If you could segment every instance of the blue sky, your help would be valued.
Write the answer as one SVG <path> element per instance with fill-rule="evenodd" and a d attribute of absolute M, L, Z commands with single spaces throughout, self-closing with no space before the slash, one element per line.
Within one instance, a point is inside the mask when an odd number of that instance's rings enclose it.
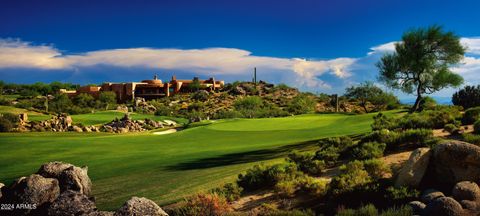
<path fill-rule="evenodd" d="M 178 0 L 166 1 L 50 1 L 27 1 L 7 0 L 0 3 L 0 78 L 6 81 L 28 83 L 39 81 L 64 81 L 82 83 L 100 83 L 104 81 L 136 81 L 151 77 L 155 73 L 167 80 L 173 73 L 182 78 L 214 76 L 229 81 L 250 79 L 253 67 L 257 67 L 260 79 L 275 83 L 283 82 L 312 92 L 342 93 L 346 86 L 369 80 L 375 80 L 378 73 L 374 64 L 384 52 L 391 51 L 391 42 L 397 41 L 406 29 L 438 24 L 458 34 L 469 48 L 465 65 L 456 70 L 467 78 L 467 84 L 478 84 L 480 68 L 480 17 L 478 1 L 444 1 L 376 0 L 356 1 L 352 0 L 322 1 L 305 0 L 293 1 L 208 1 L 192 1 Z M 437 96 L 449 96 L 454 89 L 439 92 Z"/>

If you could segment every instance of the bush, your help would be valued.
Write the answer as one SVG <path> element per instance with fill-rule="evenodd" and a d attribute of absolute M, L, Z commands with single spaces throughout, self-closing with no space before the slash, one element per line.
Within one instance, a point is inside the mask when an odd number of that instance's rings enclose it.
<path fill-rule="evenodd" d="M 430 110 L 434 109 L 437 105 L 437 102 L 432 97 L 428 97 L 428 96 L 422 99 L 419 104 L 419 110 L 421 111 L 426 110 Z"/>
<path fill-rule="evenodd" d="M 363 160 L 368 159 L 374 158 L 378 158 L 383 156 L 383 153 L 386 147 L 386 143 L 371 142 L 367 142 L 361 144 L 355 148 L 353 150 L 353 155 L 355 159 Z"/>
<path fill-rule="evenodd" d="M 225 198 L 215 193 L 211 194 L 207 193 L 208 194 L 198 194 L 188 198 L 183 202 L 179 203 L 178 207 L 171 209 L 165 209 L 169 215 L 183 216 L 200 215 L 222 216 L 227 214 L 232 211 L 231 207 L 230 207 Z"/>
<path fill-rule="evenodd" d="M 478 121 L 475 121 L 474 126 L 473 124 L 474 128 L 474 133 L 476 134 L 480 134 L 480 120 L 476 120 Z"/>
<path fill-rule="evenodd" d="M 379 212 L 373 204 L 368 204 L 366 205 L 361 207 L 357 209 L 342 209 L 338 211 L 337 216 L 409 216 L 413 215 L 413 211 L 411 207 L 405 205 L 398 208 L 394 207 L 386 210 L 380 213 Z"/>
<path fill-rule="evenodd" d="M 470 108 L 466 110 L 462 119 L 462 123 L 465 124 L 472 124 L 476 121 L 479 120 L 480 114 L 480 107 L 473 107 L 475 108 Z"/>
<path fill-rule="evenodd" d="M 235 110 L 222 110 L 216 113 L 215 114 L 213 118 L 216 119 L 226 119 L 237 118 L 241 118 L 243 117 L 242 113 L 239 112 Z"/>
<path fill-rule="evenodd" d="M 255 165 L 251 168 L 247 170 L 245 174 L 239 174 L 237 184 L 245 190 L 250 191 L 263 188 L 270 188 L 274 186 L 278 181 L 292 179 L 298 172 L 295 165 L 290 163 L 285 163 L 283 164 L 278 164 L 270 166 L 266 166 L 263 164 Z"/>
<path fill-rule="evenodd" d="M 386 116 L 385 114 L 381 113 L 379 113 L 373 117 L 374 121 L 371 126 L 373 131 L 378 130 L 386 129 L 388 130 L 395 129 L 397 126 L 396 120 L 394 118 Z"/>
<path fill-rule="evenodd" d="M 208 100 L 209 93 L 206 91 L 198 91 L 194 93 L 191 96 L 191 98 L 198 101 L 202 101 L 203 102 Z"/>
<path fill-rule="evenodd" d="M 289 112 L 296 115 L 301 114 L 309 113 L 314 111 L 316 103 L 314 99 L 311 97 L 305 94 L 300 94 L 294 98 L 293 99 L 288 106 L 288 112 Z"/>
<path fill-rule="evenodd" d="M 400 187 L 395 187 L 391 186 L 386 189 L 385 198 L 396 202 L 404 203 L 408 202 L 413 201 L 419 197 L 420 193 L 418 190 L 404 186 Z"/>
<path fill-rule="evenodd" d="M 211 192 L 222 196 L 225 197 L 228 202 L 232 202 L 239 199 L 243 190 L 243 188 L 239 187 L 238 184 L 234 183 L 228 183 L 219 188 L 212 189 Z"/>
<path fill-rule="evenodd" d="M 466 134 L 462 134 L 462 140 L 469 143 L 477 145 L 480 145 L 480 135 L 474 134 L 470 134 L 464 133 Z"/>
<path fill-rule="evenodd" d="M 344 136 L 341 137 L 336 137 L 323 139 L 319 141 L 320 150 L 317 151 L 316 154 L 315 158 L 318 160 L 322 160 L 329 165 L 334 165 L 337 161 L 343 152 L 355 145 L 353 141 L 350 137 Z"/>
<path fill-rule="evenodd" d="M 9 121 L 13 124 L 15 124 L 19 122 L 20 120 L 19 115 L 14 114 L 10 113 L 2 113 L 4 114 L 0 114 L 1 117 Z"/>
<path fill-rule="evenodd" d="M 462 89 L 459 91 L 454 93 L 452 97 L 452 101 L 454 105 L 461 106 L 466 109 L 478 106 L 480 106 L 480 85 L 476 86 L 466 86 Z"/>
<path fill-rule="evenodd" d="M 319 197 L 325 195 L 327 192 L 328 181 L 316 178 L 309 176 L 305 175 L 301 177 L 303 178 L 299 178 L 298 182 L 300 189 L 300 191 L 311 195 Z"/>
<path fill-rule="evenodd" d="M 364 164 L 360 161 L 353 161 L 340 167 L 341 174 L 332 178 L 330 185 L 330 189 L 333 195 L 339 195 L 343 193 L 352 192 L 365 185 L 372 182 L 373 180 L 365 169 Z"/>
<path fill-rule="evenodd" d="M 154 114 L 158 116 L 172 116 L 173 112 L 171 108 L 167 106 L 163 105 L 158 105 L 160 106 L 156 106 L 156 110 Z"/>
<path fill-rule="evenodd" d="M 1 117 L 0 118 L 0 132 L 8 132 L 12 130 L 14 126 L 8 119 Z"/>
<path fill-rule="evenodd" d="M 11 103 L 11 101 L 4 97 L 0 95 L 0 105 L 10 105 Z"/>
<path fill-rule="evenodd" d="M 413 145 L 424 146 L 432 140 L 434 139 L 432 130 L 424 129 L 408 129 L 408 130 L 397 132 L 385 130 L 375 131 L 366 136 L 362 138 L 361 143 L 368 142 L 372 142 L 385 143 L 388 150 L 396 149 L 400 145 Z"/>
<path fill-rule="evenodd" d="M 298 188 L 298 182 L 294 180 L 283 180 L 275 184 L 274 189 L 277 194 L 281 197 L 287 198 L 288 197 L 293 197 Z"/>
<path fill-rule="evenodd" d="M 295 163 L 297 167 L 297 169 L 305 173 L 312 175 L 320 175 L 323 170 L 325 167 L 325 162 L 321 160 L 315 160 L 315 154 L 311 153 L 300 153 L 296 151 L 294 151 L 288 155 L 288 160 Z"/>
<path fill-rule="evenodd" d="M 444 131 L 445 131 L 453 135 L 454 134 L 458 134 L 459 132 L 459 128 L 454 124 L 446 124 L 444 127 Z"/>
<path fill-rule="evenodd" d="M 391 171 L 390 167 L 381 160 L 377 159 L 369 159 L 371 160 L 366 160 L 362 162 L 364 166 L 365 169 L 373 179 L 377 180 L 382 178 L 387 175 L 391 174 Z"/>

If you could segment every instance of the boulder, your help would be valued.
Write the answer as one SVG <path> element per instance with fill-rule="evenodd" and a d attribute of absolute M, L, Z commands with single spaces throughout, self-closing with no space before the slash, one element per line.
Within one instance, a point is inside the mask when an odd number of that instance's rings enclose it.
<path fill-rule="evenodd" d="M 127 106 L 125 105 L 121 105 L 117 106 L 116 110 L 118 111 L 127 113 L 129 110 Z"/>
<path fill-rule="evenodd" d="M 124 205 L 113 214 L 116 216 L 125 216 L 140 215 L 161 216 L 168 216 L 168 214 L 164 211 L 154 202 L 146 198 L 132 197 L 130 200 L 126 201 Z"/>
<path fill-rule="evenodd" d="M 170 120 L 163 120 L 164 124 L 168 126 L 175 126 L 178 124 L 174 121 Z"/>
<path fill-rule="evenodd" d="M 460 201 L 460 203 L 464 209 L 470 210 L 473 211 L 478 211 L 477 208 L 478 210 L 478 205 L 476 201 L 467 200 L 464 200 Z"/>
<path fill-rule="evenodd" d="M 42 165 L 41 166 L 37 172 L 36 174 L 38 174 L 46 178 L 59 178 L 61 173 L 68 168 L 74 166 L 74 165 L 67 163 L 56 161 L 52 162 L 49 162 Z"/>
<path fill-rule="evenodd" d="M 436 145 L 433 149 L 431 164 L 433 162 L 435 179 L 442 183 L 453 185 L 461 181 L 471 181 L 478 182 L 480 179 L 480 147 L 467 143 L 459 141 L 447 141 Z"/>
<path fill-rule="evenodd" d="M 399 187 L 402 186 L 408 186 L 417 187 L 420 183 L 427 170 L 430 158 L 431 153 L 429 148 L 418 148 L 412 152 L 408 160 L 404 164 L 402 168 L 401 168 L 395 181 L 395 186 Z"/>
<path fill-rule="evenodd" d="M 436 199 L 443 197 L 445 197 L 445 195 L 440 191 L 433 189 L 429 189 L 424 191 L 421 197 L 421 201 L 424 203 L 428 204 Z"/>
<path fill-rule="evenodd" d="M 0 199 L 2 196 L 2 189 L 5 185 L 2 183 L 0 183 Z"/>
<path fill-rule="evenodd" d="M 91 192 L 92 183 L 87 173 L 88 171 L 88 167 L 82 167 L 82 168 L 74 166 L 71 166 L 63 171 L 60 175 L 59 177 L 60 187 L 62 191 L 70 190 L 77 191 L 86 195 L 89 196 Z"/>
<path fill-rule="evenodd" d="M 33 174 L 27 177 L 23 177 L 19 179 L 15 182 L 6 190 L 8 192 L 4 196 L 5 203 L 15 203 L 20 204 L 35 205 L 37 209 L 44 204 L 51 203 L 59 196 L 60 192 L 59 183 L 57 179 L 51 178 L 46 178 L 37 174 Z"/>
<path fill-rule="evenodd" d="M 73 126 L 72 126 L 71 130 L 75 132 L 83 132 L 82 128 L 75 125 Z"/>
<path fill-rule="evenodd" d="M 412 208 L 414 214 L 419 215 L 421 215 L 423 212 L 426 206 L 425 204 L 419 201 L 413 201 L 407 204 Z"/>
<path fill-rule="evenodd" d="M 91 215 L 97 211 L 95 203 L 91 200 L 85 195 L 76 191 L 67 190 L 67 191 L 62 192 L 62 194 L 52 203 L 48 209 L 48 214 L 51 215 L 60 216 L 83 215 Z"/>
<path fill-rule="evenodd" d="M 434 200 L 426 206 L 424 213 L 425 215 L 446 216 L 461 216 L 465 215 L 465 213 L 460 203 L 459 203 L 454 199 L 450 197 L 442 197 Z"/>
<path fill-rule="evenodd" d="M 479 199 L 480 197 L 480 190 L 479 186 L 475 183 L 470 181 L 464 181 L 457 183 L 454 187 L 452 191 L 452 197 L 457 200 L 469 200 L 474 201 Z"/>

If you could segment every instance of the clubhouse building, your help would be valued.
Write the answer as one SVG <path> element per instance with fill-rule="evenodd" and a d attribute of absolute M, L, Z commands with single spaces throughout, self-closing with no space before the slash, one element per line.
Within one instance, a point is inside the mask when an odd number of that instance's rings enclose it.
<path fill-rule="evenodd" d="M 164 97 L 168 97 L 175 94 L 192 91 L 194 88 L 203 89 L 209 91 L 213 91 L 224 87 L 224 81 L 219 81 L 212 78 L 205 80 L 201 80 L 195 77 L 191 80 L 178 80 L 173 75 L 171 81 L 164 83 L 155 75 L 152 80 L 144 80 L 140 82 L 116 83 L 105 83 L 100 86 L 81 86 L 78 90 L 70 91 L 63 89 L 59 92 L 66 94 L 70 97 L 73 97 L 79 94 L 84 93 L 89 94 L 98 99 L 99 94 L 104 91 L 111 91 L 116 93 L 118 103 L 119 102 L 124 102 L 132 100 L 136 97 L 141 97 L 147 100 L 155 99 Z"/>

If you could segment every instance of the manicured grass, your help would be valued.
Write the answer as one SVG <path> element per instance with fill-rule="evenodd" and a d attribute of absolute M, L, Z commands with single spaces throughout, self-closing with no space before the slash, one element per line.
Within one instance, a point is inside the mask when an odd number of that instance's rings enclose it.
<path fill-rule="evenodd" d="M 16 114 L 27 113 L 28 115 L 29 120 L 35 121 L 39 121 L 48 119 L 51 117 L 48 115 L 46 115 L 42 113 L 28 110 L 26 109 L 18 108 L 11 106 L 0 106 L 0 113 L 9 113 Z"/>
<path fill-rule="evenodd" d="M 93 193 L 97 200 L 97 206 L 101 209 L 113 209 L 118 207 L 132 195 L 148 197 L 161 205 L 171 203 L 201 190 L 206 190 L 234 180 L 239 173 L 258 162 L 282 161 L 284 156 L 294 149 L 315 149 L 315 142 L 308 141 L 333 136 L 358 134 L 370 131 L 373 114 L 361 115 L 317 114 L 283 118 L 259 119 L 240 119 L 215 121 L 211 124 L 192 128 L 168 135 L 153 135 L 149 132 L 119 135 L 100 133 L 0 133 L 0 182 L 9 183 L 20 176 L 34 173 L 42 163 L 58 160 L 89 167 L 89 174 L 94 184 Z"/>

